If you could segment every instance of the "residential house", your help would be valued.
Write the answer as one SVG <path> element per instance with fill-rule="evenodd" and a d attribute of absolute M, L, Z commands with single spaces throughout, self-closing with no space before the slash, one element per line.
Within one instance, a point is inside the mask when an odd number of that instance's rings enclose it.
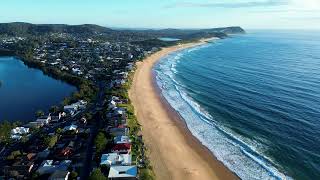
<path fill-rule="evenodd" d="M 5 176 L 8 177 L 12 177 L 16 178 L 27 177 L 29 176 L 34 166 L 34 162 L 26 159 L 20 159 L 19 161 L 15 162 L 9 166 L 5 166 L 3 170 Z"/>
<path fill-rule="evenodd" d="M 68 180 L 68 178 L 70 174 L 70 173 L 69 171 L 65 171 L 60 170 L 56 171 L 50 176 L 48 180 Z"/>
<path fill-rule="evenodd" d="M 129 129 L 124 127 L 125 128 L 113 128 L 109 129 L 109 133 L 114 136 L 125 136 L 129 134 Z"/>
<path fill-rule="evenodd" d="M 118 165 L 131 165 L 132 159 L 131 154 L 122 154 L 114 153 L 110 153 L 108 154 L 102 154 L 101 158 L 101 162 L 100 165 L 105 165 L 109 166 Z"/>
<path fill-rule="evenodd" d="M 129 137 L 130 136 L 121 136 L 123 135 L 114 137 L 114 142 L 115 144 L 130 143 L 131 141 Z"/>
<path fill-rule="evenodd" d="M 77 133 L 78 131 L 78 126 L 73 124 L 72 124 L 68 126 L 65 126 L 63 130 L 65 132 L 69 131 L 73 131 Z"/>
<path fill-rule="evenodd" d="M 48 116 L 44 116 L 38 117 L 39 118 L 35 121 L 39 124 L 44 124 L 44 125 L 49 123 L 51 120 L 51 115 L 49 114 Z"/>
<path fill-rule="evenodd" d="M 137 166 L 111 166 L 109 171 L 109 175 L 108 176 L 109 180 L 136 180 L 137 178 Z"/>
<path fill-rule="evenodd" d="M 131 151 L 131 143 L 123 143 L 119 144 L 116 144 L 111 150 L 111 152 L 115 153 L 119 153 L 123 154 L 130 153 Z"/>
<path fill-rule="evenodd" d="M 22 136 L 28 134 L 29 134 L 29 130 L 30 130 L 29 128 L 21 127 L 17 127 L 11 130 L 11 138 L 17 140 L 21 139 Z"/>
<path fill-rule="evenodd" d="M 69 160 L 65 160 L 60 162 L 58 161 L 54 162 L 53 160 L 47 160 L 43 161 L 39 168 L 38 167 L 37 173 L 41 174 L 39 175 L 46 174 L 51 174 L 58 170 L 65 171 L 67 170 L 71 163 L 71 161 Z"/>

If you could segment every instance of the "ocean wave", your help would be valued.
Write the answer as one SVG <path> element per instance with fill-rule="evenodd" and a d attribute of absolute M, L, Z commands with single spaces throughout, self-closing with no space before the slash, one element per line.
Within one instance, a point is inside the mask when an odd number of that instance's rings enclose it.
<path fill-rule="evenodd" d="M 176 54 L 171 54 L 160 61 L 155 67 L 157 84 L 161 90 L 163 95 L 168 102 L 181 116 L 185 121 L 191 133 L 201 141 L 214 155 L 232 171 L 238 175 L 241 179 L 290 179 L 274 167 L 273 162 L 262 154 L 265 150 L 262 145 L 249 139 L 242 137 L 214 120 L 212 116 L 186 93 L 182 84 L 175 79 L 175 74 L 177 73 L 176 66 L 177 60 L 181 60 L 181 57 L 183 57 L 184 53 L 192 53 L 190 52 L 200 49 L 198 48 L 189 49 L 183 52 L 178 52 L 178 58 L 176 58 Z M 207 47 L 205 45 L 199 48 Z"/>

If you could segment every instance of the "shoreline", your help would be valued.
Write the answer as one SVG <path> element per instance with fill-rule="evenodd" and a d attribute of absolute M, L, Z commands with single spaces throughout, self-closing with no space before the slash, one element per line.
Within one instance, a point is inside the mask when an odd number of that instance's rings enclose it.
<path fill-rule="evenodd" d="M 184 121 L 180 116 L 163 97 L 159 88 L 156 83 L 153 68 L 156 63 L 163 57 L 173 52 L 205 44 L 214 38 L 209 39 L 203 39 L 199 42 L 183 44 L 161 49 L 163 50 L 157 52 L 146 58 L 141 62 L 137 62 L 137 69 L 134 75 L 133 83 L 129 92 L 129 96 L 135 108 L 135 112 L 142 127 L 142 133 L 144 137 L 146 145 L 149 151 L 148 155 L 155 173 L 157 179 L 182 179 L 180 180 L 197 179 L 209 180 L 216 179 L 239 179 L 236 175 L 224 166 L 223 163 L 216 159 L 212 152 L 207 148 L 195 137 L 191 134 Z"/>

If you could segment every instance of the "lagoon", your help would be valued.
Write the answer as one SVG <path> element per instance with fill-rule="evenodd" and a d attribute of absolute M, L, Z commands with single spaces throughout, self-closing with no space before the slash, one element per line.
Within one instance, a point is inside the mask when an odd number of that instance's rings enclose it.
<path fill-rule="evenodd" d="M 35 119 L 35 111 L 40 110 L 47 111 L 51 106 L 60 104 L 62 100 L 70 95 L 77 90 L 77 88 L 62 81 L 54 79 L 46 75 L 40 70 L 27 67 L 20 59 L 13 57 L 0 57 L 0 80 L 1 84 L 0 89 L 0 122 L 5 120 L 12 121 L 17 121 L 27 122 Z"/>

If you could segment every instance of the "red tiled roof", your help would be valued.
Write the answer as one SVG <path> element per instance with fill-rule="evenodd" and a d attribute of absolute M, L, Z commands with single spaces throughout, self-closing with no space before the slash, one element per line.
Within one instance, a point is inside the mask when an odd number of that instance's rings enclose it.
<path fill-rule="evenodd" d="M 113 147 L 112 150 L 113 151 L 126 150 L 130 150 L 131 148 L 131 144 L 129 143 L 121 143 L 123 144 L 118 144 Z"/>

